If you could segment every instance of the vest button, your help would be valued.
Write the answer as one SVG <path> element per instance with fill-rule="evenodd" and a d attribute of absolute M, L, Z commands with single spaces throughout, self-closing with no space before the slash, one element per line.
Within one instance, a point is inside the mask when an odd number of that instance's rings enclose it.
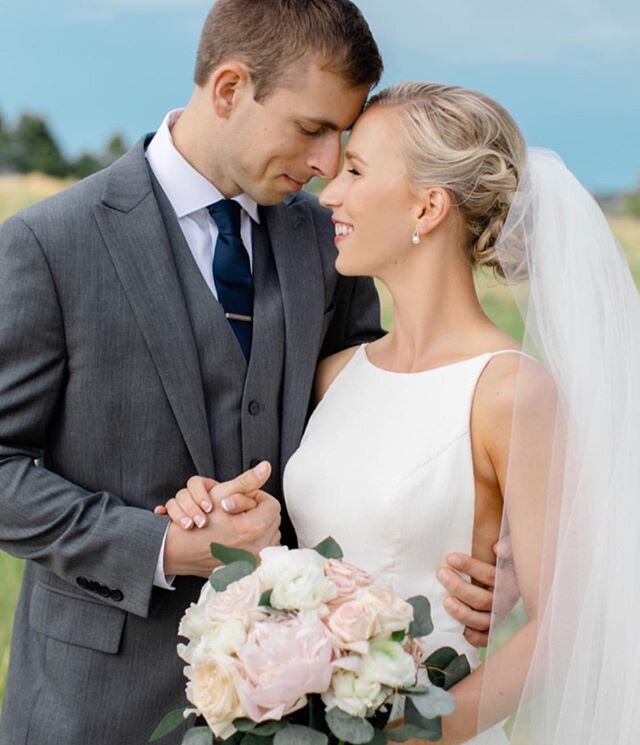
<path fill-rule="evenodd" d="M 250 414 L 250 415 L 254 416 L 258 415 L 261 409 L 260 403 L 254 400 L 253 400 L 249 403 L 248 408 L 248 410 Z"/>
<path fill-rule="evenodd" d="M 258 459 L 255 458 L 251 460 L 249 465 L 251 469 L 252 468 L 255 468 L 261 461 L 262 460 Z"/>

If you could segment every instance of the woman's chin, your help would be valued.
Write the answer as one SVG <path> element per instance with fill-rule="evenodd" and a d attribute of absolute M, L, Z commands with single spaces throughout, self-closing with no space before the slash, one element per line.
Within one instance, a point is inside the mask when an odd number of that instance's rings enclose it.
<path fill-rule="evenodd" d="M 370 268 L 361 263 L 350 260 L 345 255 L 338 254 L 335 264 L 336 271 L 343 276 L 372 276 L 370 272 Z"/>

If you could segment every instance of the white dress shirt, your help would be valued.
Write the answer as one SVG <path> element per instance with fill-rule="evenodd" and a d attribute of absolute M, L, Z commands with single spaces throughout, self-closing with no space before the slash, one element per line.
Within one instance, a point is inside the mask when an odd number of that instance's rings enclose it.
<path fill-rule="evenodd" d="M 184 109 L 177 109 L 168 113 L 146 150 L 146 157 L 152 171 L 172 206 L 188 246 L 198 267 L 210 290 L 218 299 L 213 277 L 213 260 L 218 233 L 217 227 L 207 210 L 207 206 L 226 198 L 215 186 L 189 164 L 174 146 L 170 131 Z M 241 236 L 252 266 L 252 248 L 251 221 L 260 222 L 257 203 L 244 193 L 232 198 L 241 205 Z M 164 570 L 164 554 L 167 531 L 165 533 L 154 575 L 154 585 L 171 590 L 174 577 L 166 577 Z"/>

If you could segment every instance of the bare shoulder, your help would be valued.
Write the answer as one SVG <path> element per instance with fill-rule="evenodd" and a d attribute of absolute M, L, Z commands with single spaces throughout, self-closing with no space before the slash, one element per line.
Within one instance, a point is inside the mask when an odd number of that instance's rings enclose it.
<path fill-rule="evenodd" d="M 323 398 L 327 391 L 338 375 L 352 358 L 359 347 L 355 346 L 341 351 L 321 360 L 317 367 L 314 386 L 314 398 L 316 404 Z"/>
<path fill-rule="evenodd" d="M 552 377 L 540 363 L 522 354 L 514 346 L 513 353 L 496 355 L 489 361 L 478 382 L 473 405 L 473 414 L 476 432 L 480 436 L 488 452 L 501 450 L 508 446 L 514 414 L 525 418 L 534 430 L 539 426 L 551 425 L 555 418 L 558 396 L 557 388 Z"/>

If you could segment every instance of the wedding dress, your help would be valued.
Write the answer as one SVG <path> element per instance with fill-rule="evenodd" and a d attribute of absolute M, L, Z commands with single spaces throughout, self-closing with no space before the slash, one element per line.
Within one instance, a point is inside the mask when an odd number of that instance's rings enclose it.
<path fill-rule="evenodd" d="M 466 655 L 472 669 L 479 665 L 479 653 L 463 636 L 464 627 L 447 613 L 442 604 L 447 594 L 435 575 L 449 552 L 471 553 L 475 506 L 475 487 L 470 435 L 470 414 L 477 382 L 485 368 L 495 355 L 519 353 L 513 350 L 488 353 L 419 373 L 392 373 L 372 365 L 363 344 L 336 378 L 311 417 L 300 446 L 289 461 L 284 474 L 285 500 L 301 547 L 312 547 L 330 535 L 342 546 L 345 560 L 369 571 L 374 581 L 405 599 L 421 593 L 430 600 L 435 631 L 424 640 L 427 653 L 447 645 Z M 508 741 L 499 725 L 470 741 L 476 745 L 501 745 Z"/>

